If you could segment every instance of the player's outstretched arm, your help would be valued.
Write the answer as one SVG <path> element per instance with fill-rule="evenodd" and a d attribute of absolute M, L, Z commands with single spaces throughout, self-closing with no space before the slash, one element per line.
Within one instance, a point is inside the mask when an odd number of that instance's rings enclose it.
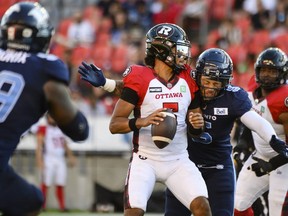
<path fill-rule="evenodd" d="M 282 140 L 278 138 L 277 138 L 275 130 L 269 122 L 254 111 L 251 110 L 242 115 L 240 119 L 243 124 L 244 124 L 250 129 L 254 131 L 272 147 L 276 152 L 285 157 L 288 158 L 288 145 Z"/>
<path fill-rule="evenodd" d="M 48 110 L 53 119 L 54 119 L 61 130 L 74 141 L 83 141 L 88 138 L 89 132 L 89 126 L 86 118 L 77 108 L 73 103 L 68 88 L 64 83 L 52 80 L 49 81 L 44 84 L 44 91 L 48 107 Z"/>
<path fill-rule="evenodd" d="M 120 80 L 116 81 L 116 80 L 109 79 L 105 77 L 101 69 L 93 64 L 87 64 L 86 62 L 82 62 L 82 65 L 79 66 L 78 71 L 81 75 L 81 79 L 87 82 L 88 82 L 95 87 L 100 87 L 104 89 L 105 91 L 112 92 L 116 95 L 120 96 L 121 93 L 123 89 L 123 82 Z"/>

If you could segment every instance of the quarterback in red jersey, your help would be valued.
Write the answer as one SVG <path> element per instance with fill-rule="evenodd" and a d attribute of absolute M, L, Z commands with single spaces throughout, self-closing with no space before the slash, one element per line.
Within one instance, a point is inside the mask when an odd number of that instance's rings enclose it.
<path fill-rule="evenodd" d="M 207 199 L 208 195 L 205 183 L 198 169 L 188 156 L 187 147 L 187 127 L 189 133 L 196 136 L 201 134 L 204 122 L 200 109 L 199 91 L 196 83 L 191 76 L 191 69 L 187 64 L 190 57 L 190 44 L 183 29 L 176 25 L 168 23 L 162 23 L 151 28 L 146 35 L 146 49 L 145 66 L 133 65 L 126 70 L 123 75 L 124 88 L 114 110 L 109 128 L 112 133 L 125 133 L 133 131 L 133 153 L 125 183 L 124 216 L 142 216 L 146 210 L 147 202 L 150 197 L 156 181 L 164 183 L 181 202 L 196 216 L 210 216 L 211 212 Z M 177 117 L 177 128 L 175 136 L 171 143 L 163 149 L 159 149 L 153 142 L 151 134 L 151 125 L 163 120 L 163 110 L 171 108 Z M 78 68 L 82 78 L 96 87 L 100 85 L 92 82 L 96 81 L 101 70 L 93 65 L 84 64 Z M 106 91 L 115 89 L 115 83 L 106 79 L 103 86 Z M 128 118 L 132 112 L 134 117 Z M 93 67 L 95 72 L 90 73 Z M 92 76 L 98 76 L 95 80 Z"/>

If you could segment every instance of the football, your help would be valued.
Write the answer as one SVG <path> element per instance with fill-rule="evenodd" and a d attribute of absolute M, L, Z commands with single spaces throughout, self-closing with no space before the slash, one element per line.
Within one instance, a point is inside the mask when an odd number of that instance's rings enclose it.
<path fill-rule="evenodd" d="M 152 139 L 157 147 L 160 149 L 162 149 L 166 147 L 173 139 L 175 135 L 177 127 L 177 120 L 175 115 L 172 110 L 173 109 L 168 109 L 162 112 L 165 114 L 164 121 L 160 122 L 159 125 L 154 125 L 154 123 L 151 127 L 151 131 Z"/>

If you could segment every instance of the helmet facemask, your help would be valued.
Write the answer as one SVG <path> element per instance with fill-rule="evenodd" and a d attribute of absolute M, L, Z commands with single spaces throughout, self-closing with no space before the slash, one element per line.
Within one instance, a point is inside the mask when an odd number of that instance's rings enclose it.
<path fill-rule="evenodd" d="M 202 96 L 204 100 L 210 100 L 215 99 L 223 95 L 223 90 L 230 84 L 232 77 L 230 76 L 225 77 L 220 75 L 221 73 L 219 69 L 218 69 L 216 65 L 210 63 L 206 63 L 203 69 L 202 73 L 198 73 L 197 80 L 197 84 L 199 85 Z M 217 81 L 215 82 L 211 82 L 215 84 L 211 86 L 211 83 L 208 87 L 205 82 L 209 82 L 210 83 L 210 81 Z M 209 91 L 210 92 L 208 93 L 213 95 L 209 95 L 205 92 Z M 214 94 L 211 93 L 215 92 L 214 93 Z"/>
<path fill-rule="evenodd" d="M 170 67 L 172 68 L 175 73 L 180 73 L 185 67 L 184 65 L 188 63 L 188 60 L 190 60 L 190 47 L 186 45 L 179 44 L 175 44 L 168 40 L 156 40 L 152 43 L 148 42 L 147 44 L 147 48 L 148 52 L 153 53 L 154 57 L 162 61 Z"/>
<path fill-rule="evenodd" d="M 223 96 L 225 90 L 230 84 L 233 77 L 232 75 L 233 69 L 233 65 L 232 61 L 230 57 L 224 50 L 216 48 L 212 48 L 203 52 L 199 57 L 196 63 L 195 73 L 197 84 L 199 85 L 202 96 L 204 100 L 211 100 Z M 205 93 L 209 91 L 209 95 Z"/>

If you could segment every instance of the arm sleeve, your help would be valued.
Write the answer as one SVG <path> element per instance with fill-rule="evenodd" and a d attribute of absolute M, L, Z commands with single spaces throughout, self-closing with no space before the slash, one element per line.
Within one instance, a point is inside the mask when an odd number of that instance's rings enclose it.
<path fill-rule="evenodd" d="M 268 143 L 270 142 L 272 135 L 274 135 L 277 137 L 275 130 L 269 122 L 254 111 L 251 110 L 247 112 L 240 117 L 241 122 L 246 125 L 249 129 L 254 131 L 255 132 L 264 140 Z"/>

